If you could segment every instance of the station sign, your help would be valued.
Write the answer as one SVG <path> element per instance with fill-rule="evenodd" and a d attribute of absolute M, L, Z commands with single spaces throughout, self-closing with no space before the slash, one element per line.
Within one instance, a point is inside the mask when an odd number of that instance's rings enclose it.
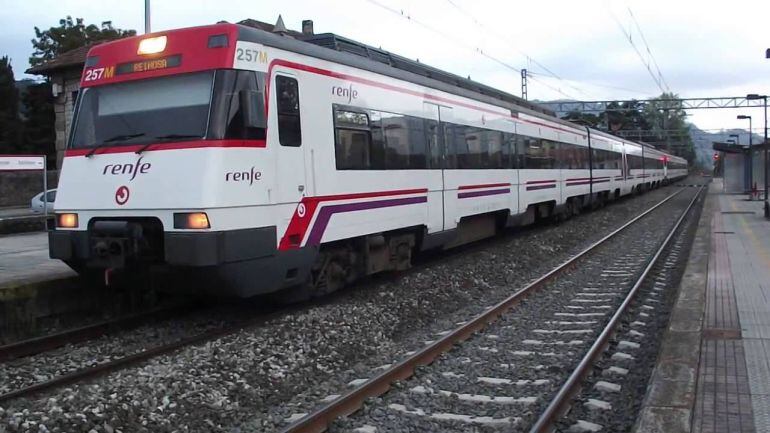
<path fill-rule="evenodd" d="M 0 171 L 30 171 L 45 170 L 45 157 L 38 155 L 0 155 Z"/>

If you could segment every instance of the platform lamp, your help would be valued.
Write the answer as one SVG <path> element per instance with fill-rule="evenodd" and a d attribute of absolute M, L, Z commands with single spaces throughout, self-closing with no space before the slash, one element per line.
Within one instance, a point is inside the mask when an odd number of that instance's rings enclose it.
<path fill-rule="evenodd" d="M 753 191 L 753 162 L 752 143 L 753 145 L 752 136 L 752 117 L 749 115 L 738 115 L 737 119 L 741 120 L 748 119 L 749 121 L 749 145 L 748 149 L 749 155 L 749 174 L 750 184 L 749 186 L 751 191 Z M 753 197 L 750 193 L 750 199 Z"/>
<path fill-rule="evenodd" d="M 764 214 L 766 218 L 770 218 L 770 204 L 768 201 L 768 128 L 767 105 L 767 95 L 750 94 L 745 97 L 749 100 L 754 100 L 763 99 L 764 117 L 764 139 L 763 143 L 764 171 Z"/>

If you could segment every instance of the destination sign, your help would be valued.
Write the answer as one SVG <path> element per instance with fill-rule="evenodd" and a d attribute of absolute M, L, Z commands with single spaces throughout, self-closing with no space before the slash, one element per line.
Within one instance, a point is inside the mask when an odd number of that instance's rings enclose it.
<path fill-rule="evenodd" d="M 120 64 L 116 68 L 116 74 L 119 75 L 131 73 L 148 72 L 148 71 L 159 70 L 180 66 L 181 62 L 181 54 L 167 57 Z"/>

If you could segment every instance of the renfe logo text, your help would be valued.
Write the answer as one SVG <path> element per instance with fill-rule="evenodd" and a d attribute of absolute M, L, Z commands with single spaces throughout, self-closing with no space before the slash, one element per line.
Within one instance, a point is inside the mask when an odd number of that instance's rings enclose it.
<path fill-rule="evenodd" d="M 352 82 L 348 88 L 337 86 L 332 86 L 332 95 L 346 99 L 349 104 L 353 99 L 357 99 L 358 95 L 358 90 L 353 89 Z"/>
<path fill-rule="evenodd" d="M 103 170 L 103 175 L 116 175 L 127 174 L 131 175 L 129 181 L 131 181 L 139 174 L 146 174 L 151 168 L 151 163 L 142 163 L 143 157 L 140 157 L 135 163 L 119 164 L 106 164 Z"/>
<path fill-rule="evenodd" d="M 251 167 L 249 171 L 242 171 L 226 172 L 225 178 L 226 182 L 249 182 L 249 185 L 253 185 L 254 181 L 260 181 L 262 176 L 261 171 L 256 170 L 255 167 Z"/>

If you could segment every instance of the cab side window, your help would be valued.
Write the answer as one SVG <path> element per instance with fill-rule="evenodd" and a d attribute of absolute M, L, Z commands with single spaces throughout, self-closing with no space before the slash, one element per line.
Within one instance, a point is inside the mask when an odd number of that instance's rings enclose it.
<path fill-rule="evenodd" d="M 282 146 L 299 147 L 301 143 L 300 108 L 298 83 L 296 79 L 284 76 L 276 76 L 276 85 L 277 107 L 279 141 Z"/>
<path fill-rule="evenodd" d="M 256 73 L 249 71 L 232 71 L 236 73 L 230 78 L 233 80 L 231 88 L 229 82 L 227 87 L 233 91 L 226 93 L 228 102 L 226 121 L 225 139 L 265 139 L 265 117 L 264 110 L 263 95 L 258 85 Z M 258 112 L 249 114 L 247 108 L 242 105 L 242 96 L 253 100 L 252 105 L 257 108 Z M 256 118 L 247 122 L 243 117 L 250 115 Z M 249 124 L 260 125 L 255 127 L 248 127 Z"/>

